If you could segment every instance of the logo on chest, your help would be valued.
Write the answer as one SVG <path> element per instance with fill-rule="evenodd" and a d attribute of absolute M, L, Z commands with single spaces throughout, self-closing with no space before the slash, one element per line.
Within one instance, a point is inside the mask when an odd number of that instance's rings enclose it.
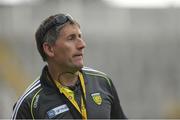
<path fill-rule="evenodd" d="M 94 102 L 98 105 L 101 105 L 102 103 L 102 98 L 100 94 L 101 93 L 95 93 L 91 94 L 92 97 Z"/>

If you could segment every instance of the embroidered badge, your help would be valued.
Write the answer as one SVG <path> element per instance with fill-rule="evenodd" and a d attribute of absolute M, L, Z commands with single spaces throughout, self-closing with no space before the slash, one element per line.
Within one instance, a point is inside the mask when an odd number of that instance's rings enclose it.
<path fill-rule="evenodd" d="M 94 102 L 98 105 L 101 105 L 102 103 L 102 98 L 100 94 L 101 93 L 95 93 L 91 94 L 92 97 Z"/>
<path fill-rule="evenodd" d="M 49 118 L 53 118 L 59 114 L 60 114 L 69 110 L 69 109 L 66 104 L 59 106 L 48 111 L 47 113 Z"/>

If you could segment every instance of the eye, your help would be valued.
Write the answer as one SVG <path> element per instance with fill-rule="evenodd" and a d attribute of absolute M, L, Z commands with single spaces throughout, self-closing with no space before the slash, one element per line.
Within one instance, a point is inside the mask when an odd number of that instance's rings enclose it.
<path fill-rule="evenodd" d="M 76 38 L 76 36 L 74 35 L 70 35 L 68 38 L 68 40 L 75 40 Z"/>
<path fill-rule="evenodd" d="M 82 35 L 80 34 L 77 36 L 80 38 L 82 38 Z"/>

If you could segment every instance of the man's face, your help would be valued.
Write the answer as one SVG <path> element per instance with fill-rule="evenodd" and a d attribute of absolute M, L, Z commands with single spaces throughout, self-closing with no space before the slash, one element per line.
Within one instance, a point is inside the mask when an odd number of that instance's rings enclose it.
<path fill-rule="evenodd" d="M 83 57 L 85 45 L 85 41 L 82 38 L 82 34 L 80 29 L 79 26 L 78 26 L 74 24 L 66 24 L 61 30 L 59 36 L 60 34 L 60 36 L 53 46 L 54 51 L 54 55 L 53 58 L 57 65 L 62 68 L 66 70 L 78 70 L 83 67 Z"/>

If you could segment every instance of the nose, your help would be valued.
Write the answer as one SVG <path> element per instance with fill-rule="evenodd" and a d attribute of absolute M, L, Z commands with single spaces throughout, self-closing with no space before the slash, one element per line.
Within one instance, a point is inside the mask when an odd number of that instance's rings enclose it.
<path fill-rule="evenodd" d="M 80 49 L 84 49 L 86 46 L 86 44 L 84 40 L 82 39 L 78 39 L 78 41 L 77 48 Z"/>

